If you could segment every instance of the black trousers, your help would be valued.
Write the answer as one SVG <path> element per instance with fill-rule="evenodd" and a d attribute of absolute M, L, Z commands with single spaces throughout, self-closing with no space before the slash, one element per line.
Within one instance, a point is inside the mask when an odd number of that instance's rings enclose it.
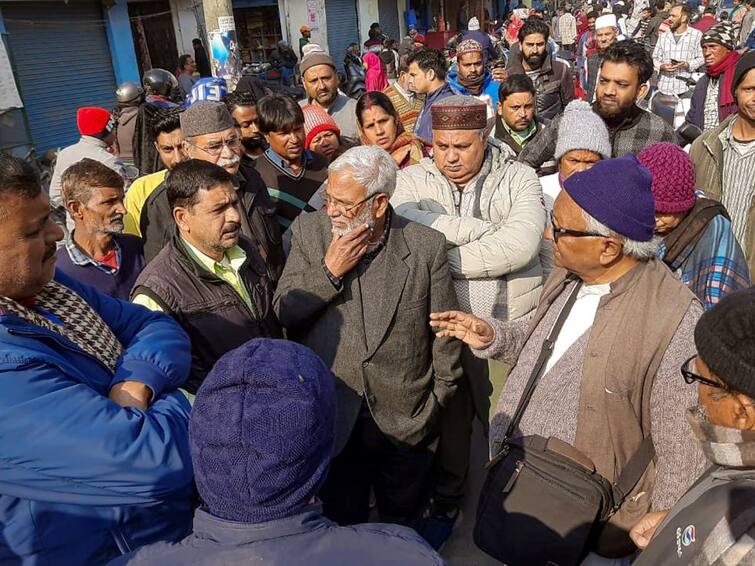
<path fill-rule="evenodd" d="M 370 513 L 370 491 L 374 491 L 380 521 L 408 525 L 416 516 L 428 492 L 429 477 L 433 463 L 436 441 L 429 440 L 416 446 L 402 444 L 388 437 L 380 430 L 368 410 L 363 408 L 344 450 L 333 459 L 326 482 L 320 494 L 325 516 L 342 525 L 368 522 Z"/>
<path fill-rule="evenodd" d="M 443 512 L 449 512 L 461 506 L 464 498 L 470 458 L 471 437 L 475 415 L 480 421 L 487 438 L 491 394 L 493 389 L 490 379 L 487 360 L 476 358 L 466 345 L 462 351 L 461 359 L 464 375 L 455 394 L 449 401 L 441 414 L 440 425 L 440 436 L 435 466 L 434 497 L 436 509 Z"/>

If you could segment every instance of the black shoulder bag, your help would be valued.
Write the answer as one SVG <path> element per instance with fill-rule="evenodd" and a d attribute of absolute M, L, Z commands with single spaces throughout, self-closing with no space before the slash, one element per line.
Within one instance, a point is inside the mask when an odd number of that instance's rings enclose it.
<path fill-rule="evenodd" d="M 574 447 L 559 439 L 534 435 L 512 439 L 553 350 L 555 341 L 576 299 L 581 285 L 581 280 L 573 290 L 544 342 L 539 356 L 504 437 L 500 451 L 488 464 L 489 471 L 480 495 L 474 531 L 474 542 L 485 552 L 509 566 L 532 566 L 541 565 L 558 566 L 579 565 L 590 551 L 603 524 L 617 511 L 627 495 L 634 487 L 655 455 L 652 438 L 646 438 L 624 468 L 617 482 L 613 484 L 596 471 L 592 460 Z"/>

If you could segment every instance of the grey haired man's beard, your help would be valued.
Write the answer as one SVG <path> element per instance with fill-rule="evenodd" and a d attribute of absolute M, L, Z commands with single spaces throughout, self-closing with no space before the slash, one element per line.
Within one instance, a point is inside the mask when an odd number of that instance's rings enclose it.
<path fill-rule="evenodd" d="M 370 206 L 365 206 L 363 210 L 352 219 L 346 219 L 345 222 L 346 226 L 342 228 L 332 225 L 332 232 L 336 235 L 340 237 L 344 236 L 348 233 L 362 225 L 367 224 L 369 228 L 373 228 L 375 223 Z"/>
<path fill-rule="evenodd" d="M 228 159 L 224 158 L 220 158 L 217 163 L 217 165 L 221 167 L 225 167 L 235 165 L 240 162 L 241 157 L 235 154 L 234 154 L 233 158 Z"/>

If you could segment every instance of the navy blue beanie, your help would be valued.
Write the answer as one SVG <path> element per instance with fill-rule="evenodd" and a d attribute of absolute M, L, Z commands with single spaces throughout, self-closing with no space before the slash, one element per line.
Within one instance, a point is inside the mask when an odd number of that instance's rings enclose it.
<path fill-rule="evenodd" d="M 580 208 L 613 231 L 635 241 L 648 241 L 653 238 L 655 227 L 655 209 L 652 188 L 652 175 L 637 159 L 633 154 L 622 157 L 600 161 L 586 171 L 573 174 L 564 183 L 564 189 Z"/>
<path fill-rule="evenodd" d="M 326 476 L 333 448 L 336 404 L 334 391 L 335 377 L 316 354 L 304 346 L 283 340 L 253 339 L 225 355 L 217 362 L 200 387 L 192 410 L 189 429 L 195 481 L 206 508 L 213 515 L 226 520 L 248 523 L 262 523 L 295 514 L 318 492 Z"/>

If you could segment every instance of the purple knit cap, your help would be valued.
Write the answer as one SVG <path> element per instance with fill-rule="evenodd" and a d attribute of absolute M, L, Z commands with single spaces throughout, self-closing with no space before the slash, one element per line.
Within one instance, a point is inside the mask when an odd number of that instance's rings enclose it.
<path fill-rule="evenodd" d="M 588 170 L 573 174 L 564 182 L 564 189 L 580 208 L 613 231 L 632 240 L 641 241 L 648 241 L 653 238 L 655 226 L 655 214 L 652 190 L 652 177 L 649 171 L 641 165 L 635 156 L 628 155 L 623 157 L 600 161 Z"/>
<path fill-rule="evenodd" d="M 222 356 L 213 367 L 199 389 L 191 415 L 189 429 L 195 479 L 200 496 L 211 514 L 222 519 L 255 524 L 279 519 L 296 513 L 317 494 L 327 474 L 334 442 L 336 405 L 335 396 L 335 376 L 317 355 L 305 346 L 290 341 L 267 339 L 254 339 Z"/>
<path fill-rule="evenodd" d="M 656 211 L 662 213 L 675 213 L 686 212 L 694 206 L 695 200 L 695 176 L 694 165 L 688 154 L 676 144 L 665 142 L 650 145 L 637 155 L 638 161 L 649 170 L 653 178 L 652 187 Z"/>

